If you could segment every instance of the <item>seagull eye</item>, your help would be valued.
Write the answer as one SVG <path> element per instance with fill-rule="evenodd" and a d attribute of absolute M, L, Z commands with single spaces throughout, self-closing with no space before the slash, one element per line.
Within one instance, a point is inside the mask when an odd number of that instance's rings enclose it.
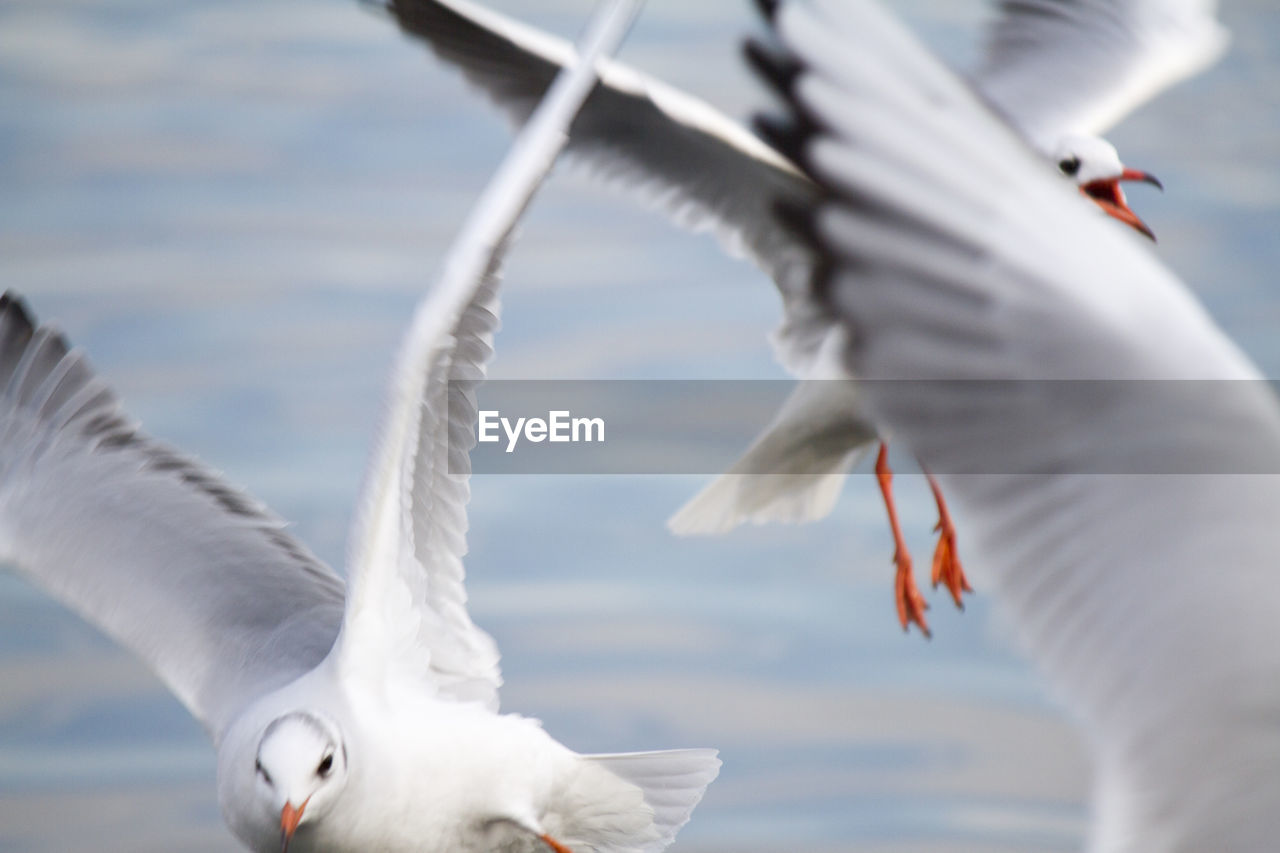
<path fill-rule="evenodd" d="M 260 760 L 255 760 L 255 769 L 258 774 L 262 776 L 263 780 L 270 786 L 272 783 L 272 779 L 263 766 Z"/>
<path fill-rule="evenodd" d="M 323 777 L 327 777 L 332 770 L 333 762 L 333 754 L 326 754 L 323 758 L 317 768 L 317 775 Z"/>
<path fill-rule="evenodd" d="M 1058 165 L 1063 174 L 1069 176 L 1075 176 L 1079 170 L 1081 164 L 1079 158 L 1074 156 L 1067 159 L 1061 160 Z"/>

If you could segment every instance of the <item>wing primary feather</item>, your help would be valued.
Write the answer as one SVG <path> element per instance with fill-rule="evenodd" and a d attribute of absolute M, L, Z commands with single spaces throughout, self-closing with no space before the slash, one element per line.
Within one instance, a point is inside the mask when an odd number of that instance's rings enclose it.
<path fill-rule="evenodd" d="M 143 434 L 121 408 L 117 396 L 56 329 L 37 326 L 24 301 L 8 293 L 0 301 L 0 487 L 0 557 L 147 662 L 214 737 L 247 702 L 310 669 L 324 657 L 337 634 L 343 594 L 342 582 L 283 530 L 283 523 L 251 498 L 227 486 L 214 472 Z"/>
<path fill-rule="evenodd" d="M 754 4 L 758 12 L 765 22 L 770 23 L 775 19 L 780 4 L 780 0 L 754 0 Z"/>
<path fill-rule="evenodd" d="M 827 330 L 793 296 L 805 289 L 810 259 L 805 248 L 790 243 L 769 217 L 771 198 L 812 199 L 814 186 L 786 157 L 743 126 L 706 103 L 626 65 L 610 60 L 601 62 L 601 79 L 573 122 L 565 161 L 612 188 L 627 192 L 683 228 L 712 234 L 730 255 L 747 257 L 776 282 L 787 316 L 773 338 L 778 358 L 792 370 L 805 374 Z M 575 56 L 570 43 L 465 0 L 395 0 L 391 7 L 406 32 L 423 41 L 436 56 L 457 68 L 512 120 L 526 118 L 555 73 Z"/>
<path fill-rule="evenodd" d="M 1277 593 L 1272 536 L 1280 498 L 1280 405 L 1258 373 L 1154 255 L 1108 223 L 1029 153 L 1013 130 L 960 84 L 942 81 L 921 47 L 903 43 L 874 3 L 786 4 L 776 17 L 781 41 L 807 68 L 791 91 L 816 116 L 820 134 L 800 163 L 829 193 L 818 212 L 799 209 L 795 231 L 815 240 L 834 271 L 822 296 L 830 313 L 851 335 L 845 364 L 860 375 L 894 380 L 861 384 L 872 414 L 936 474 L 995 595 L 1002 600 L 1026 648 L 1086 724 L 1100 769 L 1090 850 L 1264 850 L 1280 835 L 1280 743 L 1274 723 L 1280 715 L 1280 647 L 1271 642 Z M 1050 9 L 1074 16 L 1102 7 L 1124 14 L 1140 8 L 1206 12 L 1211 3 L 1045 0 L 1027 8 L 1042 20 Z M 947 144 L 893 144 L 929 127 L 948 128 Z"/>
<path fill-rule="evenodd" d="M 758 39 L 750 38 L 743 42 L 743 53 L 749 68 L 771 89 L 782 97 L 786 97 L 795 81 L 803 69 L 802 64 L 793 55 L 769 47 Z"/>
<path fill-rule="evenodd" d="M 567 129 L 598 80 L 598 64 L 616 48 L 638 10 L 638 0 L 613 0 L 591 21 L 576 58 L 556 78 L 469 214 L 443 263 L 438 282 L 416 310 L 393 371 L 385 412 L 349 544 L 349 577 L 353 579 L 342 634 L 332 656 L 342 677 L 363 679 L 390 690 L 401 675 L 434 684 L 442 697 L 482 703 L 496 709 L 500 678 L 496 645 L 467 615 L 463 564 L 470 465 L 467 452 L 475 443 L 475 385 L 483 378 L 498 320 L 498 271 L 514 228 L 567 139 Z M 479 37 L 498 37 L 439 4 L 395 3 L 403 24 L 417 27 L 423 22 L 413 14 L 443 15 Z"/>

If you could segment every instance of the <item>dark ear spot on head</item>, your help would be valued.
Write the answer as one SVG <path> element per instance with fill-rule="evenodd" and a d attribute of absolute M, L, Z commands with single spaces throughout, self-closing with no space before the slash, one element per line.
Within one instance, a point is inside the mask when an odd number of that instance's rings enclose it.
<path fill-rule="evenodd" d="M 333 754 L 328 752 L 322 759 L 317 768 L 317 774 L 321 777 L 327 777 L 332 770 L 333 764 Z"/>
<path fill-rule="evenodd" d="M 268 785 L 272 784 L 271 778 L 263 766 L 260 760 L 255 760 L 255 770 L 263 779 Z"/>
<path fill-rule="evenodd" d="M 1079 170 L 1081 164 L 1078 157 L 1074 156 L 1059 161 L 1058 166 L 1060 170 L 1064 175 L 1071 176 L 1075 176 Z"/>

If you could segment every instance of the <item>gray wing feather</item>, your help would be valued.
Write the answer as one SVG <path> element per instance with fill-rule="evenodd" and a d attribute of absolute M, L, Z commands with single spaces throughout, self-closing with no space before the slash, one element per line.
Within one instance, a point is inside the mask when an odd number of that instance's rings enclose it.
<path fill-rule="evenodd" d="M 775 336 L 779 357 L 793 369 L 809 362 L 828 329 L 822 317 L 808 313 L 813 304 L 807 298 L 814 263 L 808 247 L 778 225 L 771 204 L 777 197 L 807 204 L 816 198 L 814 187 L 787 160 L 734 121 L 703 102 L 613 60 L 601 63 L 601 79 L 573 123 L 565 153 L 600 179 L 638 193 L 687 228 L 713 231 L 731 253 L 746 255 L 777 283 L 788 315 Z M 557 72 L 574 58 L 573 46 L 564 41 L 463 0 L 390 0 L 387 6 L 405 32 L 423 42 L 442 60 L 456 66 L 517 124 L 528 116 Z"/>
<path fill-rule="evenodd" d="M 1280 833 L 1279 645 L 1272 642 L 1280 589 L 1271 537 L 1280 506 L 1280 406 L 1270 388 L 1176 279 L 1142 246 L 1052 177 L 978 98 L 940 77 L 947 72 L 870 3 L 820 2 L 785 6 L 776 20 L 782 37 L 808 68 L 790 93 L 819 132 L 804 145 L 806 167 L 834 196 L 811 221 L 811 233 L 829 259 L 828 303 L 858 335 L 846 358 L 859 375 L 896 381 L 865 383 L 871 411 L 940 478 L 983 584 L 1000 596 L 1029 651 L 1085 721 L 1099 760 L 1091 851 L 1267 850 Z M 907 129 L 945 124 L 949 145 L 909 144 Z M 879 83 L 880 75 L 898 81 L 890 96 Z"/>
<path fill-rule="evenodd" d="M 0 555 L 39 585 L 142 658 L 215 737 L 245 703 L 309 670 L 325 656 L 337 635 L 343 607 L 343 582 L 285 531 L 283 523 L 253 499 L 227 485 L 215 472 L 143 434 L 123 411 L 114 392 L 92 370 L 80 352 L 69 350 L 61 335 L 47 327 L 36 328 L 21 301 L 7 294 L 0 304 Z"/>

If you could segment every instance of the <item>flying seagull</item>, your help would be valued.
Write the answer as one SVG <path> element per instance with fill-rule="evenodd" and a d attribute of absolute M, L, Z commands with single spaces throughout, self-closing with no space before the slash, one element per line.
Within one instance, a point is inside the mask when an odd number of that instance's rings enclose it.
<path fill-rule="evenodd" d="M 707 103 L 613 60 L 602 66 L 601 81 L 574 122 L 567 153 L 600 178 L 636 193 L 691 229 L 713 231 L 731 253 L 745 254 L 775 281 L 783 300 L 785 319 L 773 338 L 778 359 L 801 379 L 821 379 L 822 350 L 832 329 L 808 298 L 816 265 L 811 250 L 778 225 L 770 204 L 777 198 L 810 205 L 817 199 L 817 188 L 779 151 Z M 1214 0 L 1007 0 L 989 30 L 985 55 L 973 83 L 1043 157 L 1107 213 L 1149 236 L 1150 231 L 1129 207 L 1119 183 L 1131 180 L 1159 183 L 1148 174 L 1125 166 L 1101 133 L 1158 91 L 1210 65 L 1224 51 L 1228 37 L 1214 18 Z M 860 409 L 854 389 L 839 382 L 819 382 L 796 391 L 742 458 L 674 515 L 669 526 L 679 534 L 723 533 L 744 522 L 809 521 L 830 513 L 848 471 L 877 444 L 878 430 Z M 405 32 L 423 41 L 440 59 L 456 66 L 516 123 L 524 119 L 556 72 L 575 55 L 570 43 L 467 0 L 385 0 Z M 894 530 L 897 608 L 902 627 L 915 623 L 927 634 L 924 599 L 915 588 L 909 555 L 899 532 L 883 445 L 875 466 Z M 935 484 L 941 530 L 931 573 L 933 584 L 945 583 L 957 605 L 969 587 L 957 555 L 955 530 Z"/>
<path fill-rule="evenodd" d="M 1280 836 L 1280 645 L 1273 642 L 1280 592 L 1273 538 L 1280 507 L 1280 401 L 1256 368 L 1219 329 L 1181 282 L 1143 245 L 1112 227 L 1044 170 L 1036 155 L 983 98 L 934 59 L 911 35 L 869 0 L 814 0 L 769 9 L 784 53 L 759 45 L 751 51 L 790 72 L 770 75 L 790 107 L 784 121 L 768 120 L 777 141 L 825 191 L 818 207 L 784 206 L 781 216 L 822 257 L 826 271 L 813 302 L 846 335 L 837 362 L 848 374 L 899 381 L 871 382 L 863 390 L 866 409 L 937 474 L 1022 642 L 1084 724 L 1096 761 L 1089 853 L 1176 853 L 1271 850 Z"/>
<path fill-rule="evenodd" d="M 446 258 L 441 279 L 420 305 L 400 352 L 349 547 L 348 586 L 287 532 L 279 519 L 209 469 L 140 432 L 108 385 L 54 329 L 37 325 L 20 299 L 6 294 L 0 306 L 0 557 L 144 659 L 204 726 L 218 751 L 218 797 L 231 831 L 252 851 L 511 853 L 656 853 L 667 847 L 719 770 L 712 749 L 580 756 L 551 738 L 536 720 L 498 712 L 499 658 L 494 642 L 467 615 L 463 567 L 470 450 L 475 441 L 475 388 L 483 378 L 497 324 L 499 265 L 513 228 L 564 142 L 569 121 L 594 81 L 596 59 L 617 47 L 639 4 L 617 0 L 605 5 L 587 33 L 582 59 L 560 77 L 519 138 Z"/>

